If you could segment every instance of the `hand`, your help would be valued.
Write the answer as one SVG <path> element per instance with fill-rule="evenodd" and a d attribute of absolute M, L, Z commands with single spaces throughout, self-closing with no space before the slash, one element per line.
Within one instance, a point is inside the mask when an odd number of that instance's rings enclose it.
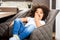
<path fill-rule="evenodd" d="M 38 14 L 36 13 L 35 12 L 35 16 L 34 19 L 35 17 L 35 22 L 37 27 L 40 27 L 41 23 L 40 25 L 40 18 Z"/>
<path fill-rule="evenodd" d="M 35 20 L 35 21 L 39 21 L 40 19 L 39 15 L 36 13 L 35 14 L 35 18 L 34 16 Z"/>

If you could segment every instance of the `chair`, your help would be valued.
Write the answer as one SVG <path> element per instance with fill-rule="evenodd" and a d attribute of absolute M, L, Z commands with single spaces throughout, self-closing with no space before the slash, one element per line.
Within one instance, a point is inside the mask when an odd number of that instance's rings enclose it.
<path fill-rule="evenodd" d="M 52 32 L 54 21 L 55 18 L 59 10 L 51 10 L 48 15 L 48 16 L 46 20 L 46 24 L 40 27 L 41 28 L 36 28 L 31 34 L 28 38 L 24 39 L 27 40 L 52 40 Z M 13 26 L 11 27 L 9 26 L 11 21 L 13 21 L 15 18 L 20 17 L 18 18 L 23 17 L 30 16 L 31 12 L 30 14 L 30 10 L 26 10 L 22 11 L 17 14 L 13 17 L 9 19 L 3 23 L 0 24 L 0 29 L 2 32 L 0 32 L 0 34 L 2 37 L 4 33 L 7 32 L 8 29 L 9 31 L 8 30 L 9 35 L 8 33 L 9 36 L 7 37 L 11 36 L 11 30 Z M 2 29 L 4 30 L 2 31 L 1 25 L 2 27 L 6 26 L 6 29 Z"/>
<path fill-rule="evenodd" d="M 58 13 L 58 10 L 51 10 L 46 20 L 46 24 L 42 26 L 41 27 L 34 30 L 28 39 L 29 40 L 52 40 L 52 38 L 53 26 L 55 18 Z"/>

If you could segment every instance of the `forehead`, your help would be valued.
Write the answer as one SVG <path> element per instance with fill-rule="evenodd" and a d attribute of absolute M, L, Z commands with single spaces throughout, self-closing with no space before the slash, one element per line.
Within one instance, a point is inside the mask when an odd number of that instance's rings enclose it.
<path fill-rule="evenodd" d="M 42 11 L 42 12 L 44 11 L 40 8 L 37 8 L 36 11 Z"/>

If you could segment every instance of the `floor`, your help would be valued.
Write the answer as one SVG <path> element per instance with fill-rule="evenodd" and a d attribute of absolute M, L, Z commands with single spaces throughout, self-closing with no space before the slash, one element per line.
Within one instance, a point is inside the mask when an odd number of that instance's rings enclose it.
<path fill-rule="evenodd" d="M 55 40 L 55 32 L 53 32 L 52 35 L 53 38 L 51 39 Z"/>
<path fill-rule="evenodd" d="M 55 40 L 55 32 L 53 32 L 52 37 L 53 37 L 52 40 Z M 1 38 L 3 39 L 0 39 L 1 40 L 10 40 L 5 38 L 3 38 L 5 39 Z"/>

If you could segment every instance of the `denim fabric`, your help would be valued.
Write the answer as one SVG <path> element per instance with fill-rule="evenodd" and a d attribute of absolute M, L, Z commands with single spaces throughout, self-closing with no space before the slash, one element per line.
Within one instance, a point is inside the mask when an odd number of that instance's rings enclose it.
<path fill-rule="evenodd" d="M 22 21 L 18 18 L 14 20 L 13 32 L 13 34 L 17 34 L 21 40 L 22 40 L 30 35 L 35 28 L 35 26 L 31 24 L 32 25 L 27 25 L 29 26 L 25 27 Z"/>

